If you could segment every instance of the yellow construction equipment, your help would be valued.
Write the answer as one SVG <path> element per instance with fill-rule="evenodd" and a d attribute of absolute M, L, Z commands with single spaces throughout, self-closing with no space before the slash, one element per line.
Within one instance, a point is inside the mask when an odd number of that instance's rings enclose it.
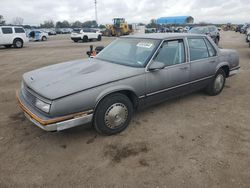
<path fill-rule="evenodd" d="M 132 32 L 129 26 L 125 20 L 124 18 L 114 18 L 113 21 L 113 25 L 108 24 L 106 25 L 106 29 L 103 34 L 105 36 L 116 36 L 118 37 L 123 35 L 127 35 Z"/>

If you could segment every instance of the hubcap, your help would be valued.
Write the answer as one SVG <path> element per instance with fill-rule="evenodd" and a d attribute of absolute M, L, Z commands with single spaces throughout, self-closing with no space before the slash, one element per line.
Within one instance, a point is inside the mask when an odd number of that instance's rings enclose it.
<path fill-rule="evenodd" d="M 16 44 L 17 47 L 21 47 L 22 44 L 21 41 L 17 41 Z"/>
<path fill-rule="evenodd" d="M 128 110 L 126 106 L 124 104 L 120 103 L 116 103 L 114 104 L 108 108 L 105 114 L 105 122 L 106 126 L 112 129 L 113 129 L 117 128 L 121 126 L 126 122 L 128 115 Z"/>
<path fill-rule="evenodd" d="M 218 74 L 215 80 L 214 88 L 216 92 L 219 92 L 222 88 L 224 83 L 224 79 L 223 75 L 219 74 L 219 76 Z"/>

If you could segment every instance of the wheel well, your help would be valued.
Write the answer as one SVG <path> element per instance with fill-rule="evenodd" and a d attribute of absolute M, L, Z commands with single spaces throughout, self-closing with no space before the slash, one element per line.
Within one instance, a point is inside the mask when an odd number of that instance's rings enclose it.
<path fill-rule="evenodd" d="M 98 105 L 100 101 L 109 96 L 116 93 L 120 93 L 128 97 L 132 103 L 135 109 L 137 108 L 139 101 L 138 97 L 137 96 L 133 91 L 127 90 L 119 90 L 121 91 L 116 91 L 108 94 L 101 98 L 97 103 L 95 107 L 95 109 Z"/>
<path fill-rule="evenodd" d="M 224 71 L 226 75 L 227 78 L 229 75 L 229 67 L 225 65 L 226 66 L 222 66 L 221 69 L 224 70 Z"/>
<path fill-rule="evenodd" d="M 14 41 L 18 39 L 22 41 L 23 43 L 23 39 L 21 38 L 15 38 L 13 41 L 14 44 Z"/>
<path fill-rule="evenodd" d="M 127 96 L 131 101 L 135 109 L 136 108 L 137 108 L 139 100 L 138 99 L 137 95 L 133 92 L 129 90 L 121 90 L 123 91 L 118 91 L 118 93 L 121 93 Z"/>

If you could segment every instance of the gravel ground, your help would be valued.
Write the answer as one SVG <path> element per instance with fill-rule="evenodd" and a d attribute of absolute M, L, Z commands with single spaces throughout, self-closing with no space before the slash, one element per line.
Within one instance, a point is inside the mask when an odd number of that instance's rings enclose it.
<path fill-rule="evenodd" d="M 157 187 L 161 188 L 170 187 L 210 188 L 221 187 L 230 188 L 241 187 L 249 188 L 250 182 L 250 58 L 250 51 L 243 35 L 232 32 L 222 32 L 221 47 L 237 49 L 240 55 L 241 70 L 239 74 L 227 80 L 225 88 L 219 96 L 212 97 L 200 92 L 153 106 L 136 114 L 130 126 L 123 133 L 113 136 L 100 136 L 89 126 L 78 127 L 61 132 L 52 133 L 41 130 L 25 119 L 17 105 L 15 97 L 15 90 L 19 88 L 22 73 L 41 67 L 61 62 L 85 57 L 90 44 L 99 45 L 106 45 L 114 39 L 104 38 L 101 42 L 85 43 L 74 43 L 70 40 L 68 35 L 55 36 L 44 42 L 32 42 L 22 49 L 8 49 L 0 48 L 0 130 L 0 187 L 84 187 L 88 188 L 113 187 Z"/>

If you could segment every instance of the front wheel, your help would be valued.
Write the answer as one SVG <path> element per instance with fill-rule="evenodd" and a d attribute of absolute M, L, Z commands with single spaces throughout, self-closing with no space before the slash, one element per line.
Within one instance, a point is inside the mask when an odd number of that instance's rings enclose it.
<path fill-rule="evenodd" d="M 84 36 L 82 40 L 84 41 L 82 42 L 87 42 L 88 41 L 88 37 L 86 36 Z"/>
<path fill-rule="evenodd" d="M 118 93 L 114 94 L 112 94 L 106 97 L 102 100 L 100 102 L 96 109 L 94 117 L 94 126 L 98 133 L 109 135 L 116 134 L 126 129 L 129 124 L 132 117 L 133 111 L 133 107 L 132 103 L 128 97 L 122 94 Z"/>
<path fill-rule="evenodd" d="M 224 87 L 226 79 L 226 75 L 224 70 L 223 69 L 219 69 L 216 74 L 212 81 L 210 83 L 206 88 L 206 91 L 209 95 L 214 96 L 220 94 Z"/>
<path fill-rule="evenodd" d="M 101 41 L 102 37 L 101 35 L 98 35 L 97 41 Z"/>
<path fill-rule="evenodd" d="M 20 39 L 15 39 L 13 43 L 13 46 L 16 48 L 22 48 L 23 46 L 23 41 Z"/>

